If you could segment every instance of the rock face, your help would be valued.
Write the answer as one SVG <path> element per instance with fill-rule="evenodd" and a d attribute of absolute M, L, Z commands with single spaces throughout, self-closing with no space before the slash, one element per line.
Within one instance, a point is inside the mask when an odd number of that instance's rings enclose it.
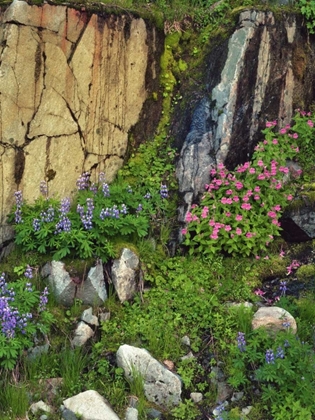
<path fill-rule="evenodd" d="M 184 203 L 180 212 L 180 221 L 184 221 L 185 215 L 191 204 L 204 189 L 205 184 L 209 182 L 209 169 L 219 163 L 223 163 L 230 169 L 250 159 L 255 145 L 262 138 L 261 131 L 265 126 L 266 120 L 278 120 L 280 127 L 290 123 L 295 107 L 308 107 L 313 99 L 309 87 L 313 85 L 314 70 L 305 47 L 306 43 L 305 35 L 294 15 L 287 15 L 277 22 L 271 12 L 248 10 L 240 14 L 238 26 L 228 41 L 221 43 L 207 56 L 203 82 L 206 87 L 203 92 L 196 92 L 196 86 L 192 92 L 183 92 L 189 104 L 194 103 L 194 108 L 180 116 L 174 124 L 174 134 L 177 138 L 177 143 L 181 150 L 177 168 L 179 187 Z M 310 48 L 313 54 L 315 44 L 311 44 Z M 190 119 L 190 128 L 186 123 Z"/>
<path fill-rule="evenodd" d="M 134 374 L 139 374 L 143 377 L 145 395 L 148 400 L 162 406 L 178 405 L 181 401 L 181 381 L 178 376 L 171 372 L 150 355 L 146 350 L 127 345 L 121 345 L 116 354 L 118 366 L 124 368 L 125 376 L 131 381 Z"/>
<path fill-rule="evenodd" d="M 91 171 L 93 179 L 101 171 L 105 171 L 106 179 L 110 181 L 122 165 L 127 146 L 128 132 L 137 122 L 148 94 L 147 80 L 158 80 L 159 73 L 155 54 L 158 37 L 154 29 L 148 29 L 144 20 L 123 16 L 93 14 L 83 8 L 76 10 L 68 7 L 45 4 L 41 6 L 29 5 L 25 1 L 15 0 L 6 10 L 0 9 L 0 201 L 0 244 L 10 237 L 11 231 L 4 221 L 13 203 L 13 192 L 22 189 L 25 199 L 31 201 L 38 196 L 40 180 L 47 180 L 50 195 L 64 196 L 69 195 L 75 186 L 75 181 L 83 171 Z"/>

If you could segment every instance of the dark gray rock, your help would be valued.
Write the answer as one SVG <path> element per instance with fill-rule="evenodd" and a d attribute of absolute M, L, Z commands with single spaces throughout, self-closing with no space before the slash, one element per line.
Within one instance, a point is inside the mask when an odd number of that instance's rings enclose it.
<path fill-rule="evenodd" d="M 47 278 L 51 289 L 54 294 L 56 301 L 61 304 L 67 306 L 72 306 L 76 293 L 76 284 L 72 280 L 69 274 L 65 268 L 65 264 L 59 261 L 53 261 L 46 264 L 41 271 L 42 277 Z"/>
<path fill-rule="evenodd" d="M 100 260 L 96 265 L 89 270 L 87 278 L 77 287 L 76 298 L 82 300 L 83 304 L 95 306 L 99 306 L 103 304 L 107 298 L 107 293 L 105 283 L 103 270 L 103 266 Z"/>

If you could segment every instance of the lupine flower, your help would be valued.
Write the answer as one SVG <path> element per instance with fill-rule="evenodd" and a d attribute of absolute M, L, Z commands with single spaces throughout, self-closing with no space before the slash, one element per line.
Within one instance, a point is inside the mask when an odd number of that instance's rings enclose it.
<path fill-rule="evenodd" d="M 95 196 L 96 192 L 97 194 L 98 189 L 97 185 L 93 182 L 90 186 L 89 190 L 93 192 Z"/>
<path fill-rule="evenodd" d="M 85 214 L 84 209 L 83 207 L 78 205 L 77 207 L 77 211 L 80 215 L 81 220 L 84 227 L 84 229 L 88 230 L 92 229 L 93 225 L 92 220 L 93 217 L 94 203 L 92 198 L 88 198 L 86 199 L 87 209 Z"/>
<path fill-rule="evenodd" d="M 36 232 L 40 230 L 40 220 L 36 218 L 34 218 L 33 221 L 33 223 L 32 223 L 34 231 Z"/>
<path fill-rule="evenodd" d="M 24 273 L 24 275 L 25 277 L 30 279 L 33 278 L 33 274 L 32 267 L 31 268 L 28 264 Z"/>
<path fill-rule="evenodd" d="M 275 363 L 274 359 L 274 355 L 273 350 L 269 349 L 266 352 L 265 359 L 268 365 L 269 364 L 273 364 Z"/>
<path fill-rule="evenodd" d="M 125 215 L 126 214 L 128 213 L 127 207 L 124 203 L 123 205 L 122 203 L 120 213 Z"/>
<path fill-rule="evenodd" d="M 15 223 L 19 224 L 22 223 L 23 223 L 22 214 L 21 208 L 23 203 L 23 198 L 22 191 L 17 191 L 14 193 L 16 204 L 15 219 Z"/>
<path fill-rule="evenodd" d="M 45 288 L 41 295 L 40 296 L 40 301 L 38 309 L 39 312 L 43 312 L 46 308 L 46 306 L 48 302 L 48 298 L 49 292 L 47 287 L 45 287 Z"/>
<path fill-rule="evenodd" d="M 307 123 L 309 126 L 309 127 L 313 128 L 314 124 L 311 120 L 308 120 Z"/>
<path fill-rule="evenodd" d="M 40 192 L 43 196 L 47 198 L 48 194 L 48 186 L 46 181 L 42 180 L 40 183 Z"/>
<path fill-rule="evenodd" d="M 237 345 L 240 351 L 243 352 L 246 350 L 246 346 L 245 333 L 239 332 L 238 331 L 237 340 Z"/>
<path fill-rule="evenodd" d="M 161 198 L 165 199 L 168 198 L 168 189 L 166 185 L 162 184 L 161 185 L 160 190 L 160 194 Z"/>
<path fill-rule="evenodd" d="M 127 192 L 129 193 L 133 193 L 133 191 L 130 185 L 127 187 Z"/>
<path fill-rule="evenodd" d="M 89 172 L 85 172 L 77 179 L 76 184 L 79 191 L 83 190 L 87 190 L 89 186 L 90 177 L 90 173 Z"/>
<path fill-rule="evenodd" d="M 98 179 L 99 179 L 99 183 L 100 183 L 104 182 L 105 178 L 105 173 L 104 172 L 100 172 Z"/>
<path fill-rule="evenodd" d="M 225 410 L 225 405 L 223 404 L 219 404 L 213 411 L 214 417 L 215 415 L 215 420 L 223 420 L 223 418 L 222 414 Z"/>
<path fill-rule="evenodd" d="M 110 196 L 110 192 L 109 185 L 107 183 L 103 183 L 102 186 L 102 190 L 104 197 L 108 197 Z"/>
<path fill-rule="evenodd" d="M 0 322 L 1 332 L 9 339 L 13 339 L 16 333 L 16 329 L 20 329 L 21 333 L 25 333 L 25 329 L 27 325 L 27 321 L 32 317 L 32 314 L 20 314 L 18 310 L 10 306 L 10 302 L 14 302 L 14 298 L 15 294 L 13 290 L 9 289 L 8 288 L 5 280 L 5 276 L 3 272 L 0 278 L 0 288 L 1 292 L 0 301 Z"/>
<path fill-rule="evenodd" d="M 280 345 L 277 349 L 276 358 L 284 359 L 285 356 L 284 351 Z"/>
<path fill-rule="evenodd" d="M 63 231 L 67 232 L 71 231 L 71 222 L 67 215 L 69 213 L 70 209 L 70 205 L 71 203 L 69 198 L 65 198 L 61 200 L 61 204 L 59 210 L 60 214 L 58 223 L 56 225 L 55 230 L 55 234 L 57 234 Z"/>
<path fill-rule="evenodd" d="M 33 292 L 32 284 L 30 283 L 26 283 L 25 288 L 25 290 L 29 292 Z"/>
<path fill-rule="evenodd" d="M 141 203 L 140 203 L 137 208 L 136 211 L 138 213 L 142 211 L 143 210 L 142 205 Z"/>
<path fill-rule="evenodd" d="M 187 228 L 183 228 L 181 231 L 182 236 L 183 235 L 186 235 L 187 233 Z"/>
<path fill-rule="evenodd" d="M 47 210 L 48 211 L 43 211 L 40 213 L 41 221 L 44 222 L 48 223 L 53 221 L 55 216 L 55 212 L 53 206 L 52 208 L 51 204 Z"/>
<path fill-rule="evenodd" d="M 145 194 L 144 197 L 146 199 L 150 199 L 151 198 L 151 194 L 149 192 Z"/>
<path fill-rule="evenodd" d="M 287 288 L 287 286 L 286 288 L 287 282 L 285 281 L 280 281 L 280 286 L 279 288 L 281 292 L 281 296 L 285 296 Z"/>

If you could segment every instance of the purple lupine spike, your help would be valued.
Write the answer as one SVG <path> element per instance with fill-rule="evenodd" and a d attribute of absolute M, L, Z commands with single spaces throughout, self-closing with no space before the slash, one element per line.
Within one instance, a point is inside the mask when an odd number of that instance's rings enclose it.
<path fill-rule="evenodd" d="M 272 349 L 268 349 L 266 352 L 265 359 L 268 365 L 269 364 L 274 364 L 275 362 L 274 354 Z"/>

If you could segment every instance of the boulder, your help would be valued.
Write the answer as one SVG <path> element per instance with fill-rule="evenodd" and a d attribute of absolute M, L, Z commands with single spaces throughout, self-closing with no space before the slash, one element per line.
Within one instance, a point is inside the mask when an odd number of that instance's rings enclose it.
<path fill-rule="evenodd" d="M 252 322 L 252 328 L 255 329 L 262 327 L 266 328 L 268 332 L 273 333 L 280 331 L 285 331 L 290 330 L 294 335 L 297 331 L 297 327 L 296 322 L 293 316 L 289 312 L 282 308 L 278 307 L 260 307 L 254 315 Z"/>
<path fill-rule="evenodd" d="M 81 320 L 85 323 L 89 325 L 97 327 L 99 325 L 98 318 L 94 315 L 92 313 L 92 308 L 88 308 L 83 312 L 81 316 Z"/>
<path fill-rule="evenodd" d="M 107 401 L 97 392 L 93 390 L 89 390 L 78 394 L 63 401 L 63 404 L 66 409 L 76 414 L 80 415 L 82 420 L 120 420 L 119 418 L 109 405 Z"/>
<path fill-rule="evenodd" d="M 84 345 L 94 334 L 94 332 L 92 328 L 84 322 L 79 322 L 76 329 L 74 334 L 74 338 L 71 341 L 71 345 L 75 347 L 79 347 Z"/>
<path fill-rule="evenodd" d="M 107 298 L 107 294 L 104 277 L 103 270 L 103 266 L 101 262 L 98 262 L 95 267 L 90 268 L 87 278 L 81 283 L 78 286 L 76 294 L 76 298 L 82 300 L 83 304 L 95 306 L 98 306 L 103 304 Z"/>
<path fill-rule="evenodd" d="M 76 284 L 72 280 L 69 274 L 65 268 L 65 264 L 59 261 L 53 261 L 46 264 L 41 271 L 41 276 L 48 279 L 49 285 L 51 290 L 54 294 L 56 301 L 60 304 L 67 306 L 72 306 L 76 293 Z"/>
<path fill-rule="evenodd" d="M 161 406 L 167 406 L 178 405 L 181 401 L 181 391 L 182 383 L 179 376 L 171 372 L 149 354 L 148 350 L 127 345 L 123 345 L 119 347 L 116 356 L 118 366 L 124 369 L 125 377 L 131 381 L 135 373 L 142 376 L 144 383 L 144 392 L 146 397 L 149 401 Z"/>
<path fill-rule="evenodd" d="M 94 267 L 90 268 L 86 279 L 82 282 L 75 282 L 74 280 L 66 270 L 64 262 L 58 261 L 53 261 L 46 264 L 41 271 L 42 277 L 47 278 L 51 289 L 53 292 L 57 302 L 66 306 L 72 306 L 75 298 L 81 300 L 83 304 L 96 306 L 103 304 L 107 297 L 107 293 L 105 285 L 102 262 L 100 262 Z"/>
<path fill-rule="evenodd" d="M 135 253 L 127 248 L 123 248 L 121 256 L 119 259 L 114 260 L 112 267 L 112 281 L 114 285 L 115 289 L 120 301 L 123 302 L 132 298 L 135 293 L 137 289 L 137 285 L 136 280 L 137 272 L 139 265 L 139 259 Z"/>

